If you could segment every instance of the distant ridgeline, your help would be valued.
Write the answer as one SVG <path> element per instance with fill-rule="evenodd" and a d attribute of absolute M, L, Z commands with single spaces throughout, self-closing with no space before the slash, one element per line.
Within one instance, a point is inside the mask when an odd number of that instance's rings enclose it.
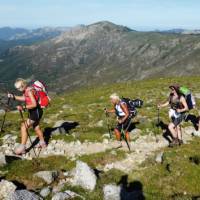
<path fill-rule="evenodd" d="M 128 80 L 134 80 L 157 77 L 172 76 L 187 76 L 200 74 L 199 58 L 200 52 L 200 34 L 189 34 L 165 32 L 138 32 L 123 26 L 119 26 L 105 21 L 86 26 L 81 26 L 65 30 L 49 38 L 44 36 L 42 40 L 35 41 L 27 46 L 21 45 L 9 47 L 1 51 L 0 58 L 0 68 L 1 80 L 13 82 L 17 77 L 21 77 L 26 78 L 35 77 L 46 82 L 51 89 L 57 92 L 79 88 L 94 85 L 119 82 L 124 82 Z"/>

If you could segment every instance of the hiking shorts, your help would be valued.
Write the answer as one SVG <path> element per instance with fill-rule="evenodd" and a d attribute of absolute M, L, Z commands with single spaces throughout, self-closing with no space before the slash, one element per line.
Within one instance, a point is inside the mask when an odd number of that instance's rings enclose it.
<path fill-rule="evenodd" d="M 39 107 L 35 107 L 37 108 L 31 109 L 27 112 L 29 112 L 29 118 L 32 122 L 33 120 L 33 128 L 37 127 L 39 125 L 40 119 L 41 119 L 43 114 L 43 110 Z"/>
<path fill-rule="evenodd" d="M 115 128 L 121 132 L 123 128 L 123 130 L 129 129 L 131 118 L 129 118 L 125 120 L 124 123 L 118 123 Z M 120 118 L 119 117 L 119 119 L 120 119 Z"/>
<path fill-rule="evenodd" d="M 172 119 L 172 123 L 176 126 L 178 126 L 184 119 L 185 121 L 186 114 L 185 113 L 181 113 L 177 118 L 173 117 L 170 119 Z"/>

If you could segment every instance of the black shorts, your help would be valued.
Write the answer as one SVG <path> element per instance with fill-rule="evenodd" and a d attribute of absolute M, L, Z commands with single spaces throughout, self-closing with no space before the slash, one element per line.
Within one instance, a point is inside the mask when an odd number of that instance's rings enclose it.
<path fill-rule="evenodd" d="M 131 118 L 130 117 L 128 118 L 123 122 L 125 123 L 118 123 L 115 128 L 121 132 L 123 128 L 123 130 L 130 129 L 129 128 L 131 122 Z M 119 117 L 119 119 L 120 119 L 120 118 Z M 129 130 L 127 130 L 127 131 L 128 131 Z"/>
<path fill-rule="evenodd" d="M 37 108 L 31 109 L 27 112 L 29 112 L 29 119 L 34 122 L 33 124 L 33 128 L 34 128 L 39 125 L 40 119 L 41 119 L 43 114 L 43 110 L 39 107 L 35 107 Z"/>
<path fill-rule="evenodd" d="M 185 113 L 181 113 L 179 117 L 178 118 L 172 117 L 172 123 L 176 126 L 178 126 L 184 119 L 185 121 L 186 114 Z"/>

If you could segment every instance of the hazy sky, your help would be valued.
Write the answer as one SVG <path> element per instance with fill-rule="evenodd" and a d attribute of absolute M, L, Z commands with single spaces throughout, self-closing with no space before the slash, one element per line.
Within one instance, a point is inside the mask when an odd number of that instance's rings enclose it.
<path fill-rule="evenodd" d="M 139 30 L 166 29 L 178 28 L 195 29 L 200 29 L 200 0 L 0 0 L 0 27 L 4 26 L 21 27 L 30 27 L 28 28 L 46 26 L 73 26 L 79 24 L 90 24 L 98 21 L 107 20 L 118 24 L 125 25 L 131 28 Z"/>

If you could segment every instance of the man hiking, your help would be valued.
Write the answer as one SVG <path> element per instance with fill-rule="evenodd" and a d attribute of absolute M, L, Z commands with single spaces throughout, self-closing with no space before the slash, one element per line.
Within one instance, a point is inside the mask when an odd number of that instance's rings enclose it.
<path fill-rule="evenodd" d="M 18 155 L 26 153 L 26 144 L 28 137 L 28 130 L 31 126 L 32 127 L 39 138 L 39 142 L 37 146 L 37 147 L 41 148 L 46 147 L 46 142 L 45 144 L 43 133 L 39 125 L 40 120 L 43 114 L 43 111 L 38 102 L 37 95 L 36 97 L 36 92 L 33 87 L 28 87 L 27 83 L 24 79 L 18 78 L 15 83 L 15 88 L 19 91 L 23 93 L 23 95 L 21 96 L 17 96 L 13 94 L 8 93 L 8 98 L 13 98 L 13 99 L 18 101 L 25 102 L 25 106 L 18 105 L 17 108 L 22 115 L 22 110 L 28 110 L 28 118 L 27 120 L 22 122 L 21 127 L 21 144 L 14 149 L 14 153 Z"/>
<path fill-rule="evenodd" d="M 179 145 L 183 143 L 182 138 L 181 128 L 180 126 L 181 122 L 185 119 L 185 114 L 187 110 L 188 112 L 188 106 L 186 101 L 184 97 L 179 91 L 179 86 L 177 85 L 172 85 L 168 87 L 171 89 L 171 90 L 168 101 L 162 104 L 159 104 L 158 107 L 159 108 L 165 107 L 169 105 L 170 106 L 169 115 L 171 121 L 168 126 L 169 131 L 171 132 L 172 136 L 173 139 L 171 144 L 169 145 L 172 146 Z"/>
<path fill-rule="evenodd" d="M 106 110 L 106 112 L 111 113 L 116 113 L 117 117 L 117 122 L 118 122 L 115 128 L 114 127 L 114 132 L 117 140 L 120 141 L 121 141 L 121 135 L 122 129 L 126 131 L 125 133 L 125 137 L 127 141 L 130 141 L 129 133 L 128 130 L 127 130 L 130 123 L 131 119 L 129 116 L 129 111 L 127 106 L 125 102 L 122 101 L 116 93 L 115 93 L 110 96 L 111 103 L 113 104 L 114 108 L 110 110 Z"/>

